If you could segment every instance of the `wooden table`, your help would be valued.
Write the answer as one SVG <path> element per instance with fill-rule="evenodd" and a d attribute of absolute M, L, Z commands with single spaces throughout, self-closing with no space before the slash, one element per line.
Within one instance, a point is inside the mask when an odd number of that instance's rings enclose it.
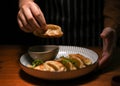
<path fill-rule="evenodd" d="M 120 48 L 118 48 L 116 49 L 114 55 L 113 53 L 113 58 L 111 63 L 109 67 L 101 71 L 93 72 L 89 74 L 75 79 L 67 80 L 60 80 L 56 81 L 44 80 L 33 77 L 27 74 L 22 70 L 21 69 L 19 65 L 19 59 L 22 54 L 26 52 L 27 48 L 27 46 L 19 45 L 0 45 L 0 86 L 111 86 L 111 78 L 115 75 L 120 75 Z M 102 50 L 101 48 L 97 47 L 88 47 L 93 50 L 99 54 L 99 56 L 101 56 Z"/>

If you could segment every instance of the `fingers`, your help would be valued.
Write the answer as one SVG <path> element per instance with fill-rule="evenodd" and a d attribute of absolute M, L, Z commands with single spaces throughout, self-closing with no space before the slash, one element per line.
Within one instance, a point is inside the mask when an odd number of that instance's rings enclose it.
<path fill-rule="evenodd" d="M 18 24 L 21 29 L 25 32 L 28 32 L 29 33 L 33 31 L 31 27 L 28 23 L 26 19 L 22 13 L 17 14 L 19 15 L 17 18 Z"/>
<path fill-rule="evenodd" d="M 38 30 L 40 30 L 44 28 L 46 24 L 46 22 L 42 12 L 35 3 L 31 2 L 33 3 L 26 4 L 28 5 L 23 5 L 20 9 L 18 13 L 17 19 L 19 27 L 25 32 L 29 32 L 28 33 L 32 32 L 37 29 Z"/>
<path fill-rule="evenodd" d="M 25 17 L 26 17 L 26 20 L 31 27 L 31 28 L 36 29 L 36 28 L 40 28 L 40 26 L 37 22 L 32 14 L 30 9 L 29 8 L 25 8 L 27 9 L 22 11 L 25 11 L 23 12 Z"/>
<path fill-rule="evenodd" d="M 99 64 L 97 65 L 99 65 L 99 69 L 102 69 L 108 66 L 110 61 L 111 61 L 111 57 L 109 53 L 107 52 L 103 52 L 102 57 L 103 58 L 99 60 Z"/>
<path fill-rule="evenodd" d="M 46 24 L 45 18 L 42 12 L 38 6 L 35 6 L 31 8 L 31 10 L 35 18 L 39 25 L 43 28 Z"/>
<path fill-rule="evenodd" d="M 116 42 L 115 39 L 116 41 L 116 35 L 115 30 L 109 27 L 108 27 L 104 29 L 100 35 L 103 41 L 103 50 L 102 57 L 99 62 L 99 66 L 102 67 L 100 66 L 105 66 L 105 63 L 106 65 L 108 61 L 109 61 L 113 51 L 114 46 Z"/>
<path fill-rule="evenodd" d="M 105 50 L 105 49 L 110 51 L 110 49 L 111 51 L 113 47 L 114 49 L 116 42 L 116 34 L 115 30 L 109 27 L 105 28 L 101 34 L 100 33 L 102 40 L 103 38 L 103 50 Z"/>

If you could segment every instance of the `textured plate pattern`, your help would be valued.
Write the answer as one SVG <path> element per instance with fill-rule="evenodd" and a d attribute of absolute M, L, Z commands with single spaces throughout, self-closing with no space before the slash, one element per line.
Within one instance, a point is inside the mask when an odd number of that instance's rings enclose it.
<path fill-rule="evenodd" d="M 98 57 L 97 53 L 89 49 L 81 47 L 73 46 L 59 46 L 59 51 L 57 56 L 55 57 L 58 58 L 61 56 L 68 56 L 68 54 L 77 54 L 77 53 L 82 55 L 86 57 L 91 59 L 93 63 L 97 61 Z"/>

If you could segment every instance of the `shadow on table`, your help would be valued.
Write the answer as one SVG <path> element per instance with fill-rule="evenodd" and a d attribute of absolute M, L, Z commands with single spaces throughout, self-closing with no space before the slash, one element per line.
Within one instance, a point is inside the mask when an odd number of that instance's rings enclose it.
<path fill-rule="evenodd" d="M 75 86 L 82 85 L 83 84 L 91 81 L 94 80 L 99 76 L 100 72 L 98 72 L 94 71 L 88 74 L 77 78 L 66 80 L 46 80 L 37 78 L 30 75 L 29 75 L 22 70 L 20 70 L 20 77 L 27 82 L 28 82 L 34 85 L 35 86 Z"/>

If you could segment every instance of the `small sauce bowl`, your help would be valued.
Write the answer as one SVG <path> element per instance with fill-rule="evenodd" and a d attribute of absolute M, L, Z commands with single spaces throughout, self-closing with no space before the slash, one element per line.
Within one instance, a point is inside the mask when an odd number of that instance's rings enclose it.
<path fill-rule="evenodd" d="M 55 59 L 56 55 L 57 55 L 59 50 L 59 46 L 55 45 L 33 45 L 35 46 L 30 46 L 28 49 L 28 53 L 31 58 L 35 60 L 38 59 L 44 61 L 51 60 Z"/>

